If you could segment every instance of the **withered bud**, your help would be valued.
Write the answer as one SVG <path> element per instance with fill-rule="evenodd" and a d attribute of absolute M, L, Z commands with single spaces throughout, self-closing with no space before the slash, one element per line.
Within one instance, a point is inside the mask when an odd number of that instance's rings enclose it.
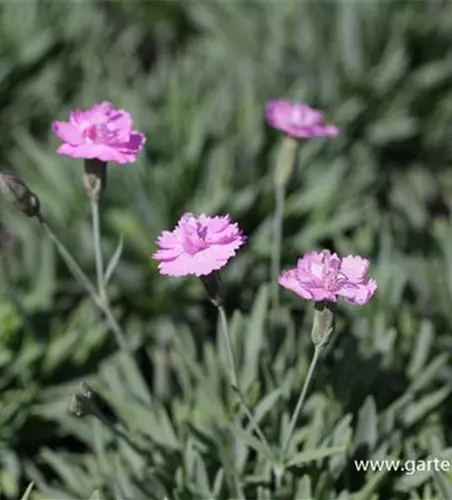
<path fill-rule="evenodd" d="M 222 286 L 220 274 L 216 271 L 206 276 L 201 276 L 200 278 L 208 295 L 210 300 L 215 307 L 219 307 L 223 305 L 224 301 Z"/>
<path fill-rule="evenodd" d="M 103 422 L 112 425 L 121 421 L 120 420 L 116 413 L 105 398 L 85 382 L 81 382 L 74 393 L 71 397 L 69 402 L 68 411 L 76 417 L 83 417 L 87 415 L 95 416 Z"/>
<path fill-rule="evenodd" d="M 11 173 L 0 173 L 0 192 L 3 199 L 12 204 L 19 210 L 30 217 L 38 216 L 40 213 L 40 203 L 37 197 L 20 178 L 18 175 Z"/>
<path fill-rule="evenodd" d="M 83 180 L 86 193 L 90 201 L 97 202 L 99 199 L 102 192 L 106 189 L 107 179 L 107 163 L 97 159 L 86 159 L 84 163 L 84 171 Z"/>
<path fill-rule="evenodd" d="M 89 385 L 82 381 L 76 391 L 71 397 L 68 408 L 69 412 L 78 417 L 82 417 L 86 415 L 96 415 L 98 412 L 96 398 L 96 393 Z"/>

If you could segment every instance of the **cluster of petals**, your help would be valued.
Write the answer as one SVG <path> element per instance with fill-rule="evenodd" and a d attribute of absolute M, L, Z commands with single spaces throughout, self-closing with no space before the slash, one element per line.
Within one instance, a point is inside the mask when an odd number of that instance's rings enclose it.
<path fill-rule="evenodd" d="M 330 250 L 324 250 L 319 252 L 309 252 L 299 259 L 296 268 L 284 271 L 279 278 L 279 284 L 285 288 L 308 300 L 337 302 L 338 298 L 342 297 L 350 303 L 360 305 L 367 303 L 373 296 L 377 288 L 375 280 L 366 278 L 370 260 L 357 256 L 350 255 L 341 259 L 335 253 L 331 254 Z"/>
<path fill-rule="evenodd" d="M 328 137 L 336 137 L 339 133 L 339 129 L 335 126 L 326 123 L 324 114 L 306 104 L 294 102 L 284 99 L 273 99 L 268 102 L 266 106 L 266 117 L 267 121 L 272 127 L 280 130 L 292 137 L 299 138 Z"/>
<path fill-rule="evenodd" d="M 129 111 L 114 108 L 112 102 L 104 101 L 86 110 L 76 110 L 70 113 L 70 118 L 68 122 L 56 121 L 51 126 L 56 135 L 63 143 L 57 150 L 58 154 L 75 158 L 92 159 L 120 164 L 134 163 L 146 141 L 145 135 L 133 129 L 132 119 Z"/>
<path fill-rule="evenodd" d="M 159 270 L 161 274 L 177 277 L 189 275 L 204 276 L 222 268 L 228 261 L 245 242 L 246 238 L 236 223 L 232 222 L 229 215 L 212 217 L 204 214 L 196 215 L 192 213 L 186 213 L 181 218 L 173 231 L 163 231 L 157 240 L 158 250 L 153 254 L 153 258 L 159 261 Z"/>

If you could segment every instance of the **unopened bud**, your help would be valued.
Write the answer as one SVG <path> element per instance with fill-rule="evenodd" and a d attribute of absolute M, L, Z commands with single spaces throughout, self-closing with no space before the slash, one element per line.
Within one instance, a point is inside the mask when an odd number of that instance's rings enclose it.
<path fill-rule="evenodd" d="M 215 307 L 219 307 L 223 305 L 224 299 L 223 297 L 221 279 L 219 273 L 214 271 L 210 274 L 205 276 L 201 276 L 200 278 L 208 295 L 210 300 Z"/>
<path fill-rule="evenodd" d="M 83 180 L 86 194 L 91 201 L 98 201 L 102 192 L 105 190 L 107 181 L 107 162 L 96 159 L 86 159 L 84 163 L 84 171 Z"/>
<path fill-rule="evenodd" d="M 12 204 L 19 210 L 21 211 L 29 217 L 38 216 L 40 212 L 40 203 L 37 197 L 20 178 L 18 175 L 10 173 L 0 173 L 0 192 L 3 199 Z"/>
<path fill-rule="evenodd" d="M 326 302 L 316 302 L 315 304 L 313 324 L 311 335 L 312 340 L 315 345 L 323 347 L 327 345 L 334 331 L 334 315 L 330 308 Z"/>

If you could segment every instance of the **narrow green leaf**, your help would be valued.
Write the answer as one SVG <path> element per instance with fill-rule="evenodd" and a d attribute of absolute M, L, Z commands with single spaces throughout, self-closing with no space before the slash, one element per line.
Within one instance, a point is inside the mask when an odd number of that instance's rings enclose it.
<path fill-rule="evenodd" d="M 357 428 L 355 434 L 354 447 L 355 451 L 363 447 L 367 448 L 367 452 L 371 452 L 374 448 L 376 443 L 378 433 L 377 428 L 377 412 L 375 402 L 372 396 L 368 396 L 365 401 L 359 412 Z"/>
<path fill-rule="evenodd" d="M 28 486 L 21 499 L 22 500 L 29 500 L 31 493 L 34 487 L 34 482 L 31 482 Z"/>
<path fill-rule="evenodd" d="M 266 457 L 270 462 L 275 463 L 275 456 L 256 438 L 252 434 L 245 430 L 233 424 L 229 424 L 228 426 L 231 431 L 238 440 L 244 441 L 247 445 L 251 447 L 261 455 Z"/>
<path fill-rule="evenodd" d="M 108 284 L 116 269 L 120 261 L 123 249 L 124 235 L 123 237 L 122 233 L 119 239 L 118 244 L 106 269 L 104 279 L 105 285 L 109 285 Z"/>
<path fill-rule="evenodd" d="M 268 301 L 268 288 L 264 286 L 259 291 L 254 303 L 246 335 L 245 357 L 242 378 L 242 387 L 245 389 L 251 381 L 257 378 L 259 354 L 263 345 L 264 327 L 267 315 Z"/>
<path fill-rule="evenodd" d="M 223 487 L 224 479 L 224 469 L 220 468 L 218 471 L 214 480 L 212 491 L 213 498 L 218 498 Z"/>
<path fill-rule="evenodd" d="M 362 39 L 361 33 L 362 23 L 360 19 L 360 10 L 359 5 L 351 2 L 338 2 L 337 5 L 336 25 L 337 29 L 336 35 L 338 54 L 341 62 L 348 77 L 355 78 L 363 71 L 363 47 L 361 43 L 356 43 L 356 41 Z"/>
<path fill-rule="evenodd" d="M 142 433 L 147 435 L 157 443 L 179 451 L 180 446 L 174 430 L 164 409 L 154 407 L 152 411 L 148 408 L 137 404 L 129 404 L 127 408 L 127 422 L 136 425 Z M 125 411 L 123 416 L 126 416 Z"/>
<path fill-rule="evenodd" d="M 71 463 L 66 460 L 59 454 L 49 449 L 44 449 L 42 453 L 42 458 L 47 464 L 51 466 L 58 475 L 69 487 L 75 491 L 83 491 L 86 486 L 86 480 L 81 473 L 81 470 L 77 467 L 73 467 Z"/>
<path fill-rule="evenodd" d="M 415 338 L 415 344 L 410 361 L 408 369 L 409 376 L 414 379 L 421 373 L 424 366 L 428 359 L 434 338 L 434 330 L 432 322 L 427 320 L 423 320 L 420 325 L 419 331 Z"/>
<path fill-rule="evenodd" d="M 204 497 L 211 497 L 211 490 L 207 470 L 201 455 L 198 453 L 196 453 L 195 458 L 195 478 L 197 487 L 200 494 Z"/>
<path fill-rule="evenodd" d="M 353 500 L 372 500 L 374 492 L 376 492 L 380 484 L 388 473 L 388 470 L 382 470 L 371 476 L 361 490 L 356 493 L 353 497 Z"/>
<path fill-rule="evenodd" d="M 254 413 L 255 421 L 260 422 L 265 416 L 274 406 L 282 394 L 282 389 L 278 388 L 272 391 L 263 398 L 256 407 Z"/>
<path fill-rule="evenodd" d="M 197 449 L 202 448 L 202 451 L 207 453 L 214 454 L 216 450 L 218 445 L 214 439 L 206 434 L 204 430 L 198 429 L 193 422 L 185 422 L 188 431 L 192 434 L 192 439 L 195 439 L 197 443 Z"/>
<path fill-rule="evenodd" d="M 433 474 L 436 485 L 439 491 L 443 496 L 444 500 L 448 500 L 452 499 L 452 482 L 449 474 L 438 471 L 434 471 Z"/>
<path fill-rule="evenodd" d="M 336 424 L 331 441 L 331 446 L 345 446 L 352 441 L 353 431 L 351 425 L 353 418 L 352 414 L 347 414 Z M 349 457 L 345 454 L 336 454 L 330 458 L 328 465 L 329 472 L 333 478 L 337 479 L 343 472 L 348 463 Z"/>
<path fill-rule="evenodd" d="M 436 376 L 438 372 L 442 367 L 442 366 L 448 362 L 449 355 L 445 353 L 439 355 L 424 369 L 419 373 L 410 386 L 409 391 L 419 391 L 425 388 Z"/>
<path fill-rule="evenodd" d="M 325 458 L 338 453 L 342 453 L 346 451 L 346 446 L 336 446 L 332 447 L 327 447 L 323 448 L 304 451 L 295 455 L 287 464 L 290 467 L 297 466 L 313 461 Z"/>
<path fill-rule="evenodd" d="M 409 426 L 414 424 L 425 417 L 426 415 L 437 407 L 447 398 L 451 391 L 450 387 L 444 387 L 424 397 L 418 401 L 411 403 L 404 412 L 403 419 L 405 425 Z"/>
<path fill-rule="evenodd" d="M 395 483 L 395 487 L 396 491 L 405 492 L 407 493 L 414 490 L 418 488 L 429 479 L 431 478 L 432 474 L 431 470 L 425 469 L 427 470 L 416 470 L 411 474 L 406 473 L 398 479 L 397 479 Z"/>
<path fill-rule="evenodd" d="M 312 491 L 312 486 L 310 477 L 306 474 L 302 476 L 302 478 L 298 481 L 297 488 L 295 498 L 305 499 L 309 499 L 313 498 Z"/>

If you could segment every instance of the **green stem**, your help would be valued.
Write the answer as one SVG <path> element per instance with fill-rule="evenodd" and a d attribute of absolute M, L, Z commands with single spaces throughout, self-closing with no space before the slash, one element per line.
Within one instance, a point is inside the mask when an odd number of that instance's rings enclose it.
<path fill-rule="evenodd" d="M 219 306 L 218 308 L 222 329 L 224 340 L 226 345 L 231 383 L 234 388 L 238 389 L 238 375 L 237 377 L 235 358 L 230 339 L 228 324 L 225 311 L 223 306 Z"/>
<path fill-rule="evenodd" d="M 90 204 L 91 208 L 93 233 L 94 249 L 96 266 L 97 284 L 98 292 L 100 297 L 103 301 L 107 302 L 107 296 L 105 286 L 103 266 L 103 261 L 101 243 L 100 223 L 99 210 L 99 205 L 97 200 L 91 200 Z"/>
<path fill-rule="evenodd" d="M 38 217 L 38 219 L 41 226 L 51 241 L 52 241 L 71 272 L 80 285 L 88 292 L 96 304 L 99 305 L 96 289 L 92 284 L 78 264 L 50 227 L 42 215 Z"/>
<path fill-rule="evenodd" d="M 290 423 L 289 430 L 286 436 L 282 450 L 282 460 L 284 464 L 286 456 L 296 425 L 299 415 L 303 407 L 307 394 L 314 373 L 322 351 L 322 345 L 316 345 L 313 357 L 311 361 L 307 375 L 295 409 Z"/>
<path fill-rule="evenodd" d="M 275 212 L 273 220 L 273 241 L 272 264 L 271 270 L 273 290 L 273 312 L 277 311 L 279 307 L 279 287 L 278 280 L 281 264 L 281 252 L 282 236 L 285 201 L 285 185 L 277 185 L 275 188 Z"/>
<path fill-rule="evenodd" d="M 133 386 L 139 389 L 140 396 L 150 403 L 149 394 L 142 376 L 137 367 L 131 351 L 125 339 L 125 335 L 121 327 L 112 312 L 108 303 L 100 297 L 96 289 L 84 272 L 69 252 L 50 227 L 42 215 L 38 217 L 39 222 L 49 238 L 55 245 L 58 251 L 77 281 L 89 294 L 96 305 L 104 315 L 110 327 L 114 334 L 121 351 L 121 358 L 124 365 L 125 374 L 134 378 Z"/>
<path fill-rule="evenodd" d="M 222 330 L 228 355 L 229 368 L 231 381 L 231 384 L 234 390 L 238 395 L 242 406 L 250 422 L 252 428 L 256 433 L 264 446 L 266 447 L 270 454 L 273 454 L 266 438 L 254 416 L 247 404 L 244 396 L 239 386 L 239 382 L 234 355 L 231 342 L 226 314 L 223 306 L 219 306 L 218 309 L 222 326 Z"/>
<path fill-rule="evenodd" d="M 278 154 L 274 171 L 275 207 L 275 211 L 273 219 L 273 246 L 272 251 L 271 274 L 273 289 L 272 299 L 273 299 L 272 307 L 274 315 L 279 307 L 279 289 L 278 280 L 281 264 L 281 249 L 282 243 L 286 188 L 292 174 L 299 144 L 298 140 L 289 136 L 283 138 Z"/>
<path fill-rule="evenodd" d="M 233 477 L 234 486 L 236 491 L 236 498 L 239 500 L 246 500 L 246 498 L 243 489 L 241 485 L 239 474 L 238 474 L 236 469 L 234 468 L 232 473 Z"/>

